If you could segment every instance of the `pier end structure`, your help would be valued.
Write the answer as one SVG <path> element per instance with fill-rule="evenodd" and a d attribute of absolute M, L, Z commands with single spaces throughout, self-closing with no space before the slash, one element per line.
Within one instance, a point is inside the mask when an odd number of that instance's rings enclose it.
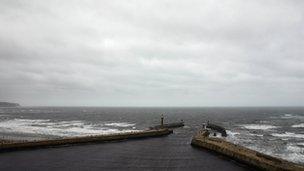
<path fill-rule="evenodd" d="M 239 145 L 228 142 L 224 139 L 221 138 L 209 137 L 209 132 L 205 130 L 201 130 L 192 138 L 191 145 L 193 146 L 206 149 L 210 151 L 218 153 L 240 162 L 254 167 L 259 169 L 266 170 L 275 170 L 298 171 L 304 171 L 304 166 L 302 165 L 291 162 L 278 158 L 258 152 Z"/>
<path fill-rule="evenodd" d="M 182 119 L 180 122 L 164 123 L 164 116 L 162 113 L 160 120 L 160 125 L 157 125 L 149 127 L 150 130 L 157 129 L 155 130 L 160 129 L 170 129 L 182 127 L 184 126 L 184 122 Z"/>
<path fill-rule="evenodd" d="M 164 115 L 162 113 L 161 118 L 161 124 L 160 125 L 162 129 L 164 126 Z"/>

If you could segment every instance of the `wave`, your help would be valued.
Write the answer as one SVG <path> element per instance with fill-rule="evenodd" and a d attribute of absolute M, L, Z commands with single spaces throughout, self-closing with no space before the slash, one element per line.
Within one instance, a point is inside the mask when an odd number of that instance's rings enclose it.
<path fill-rule="evenodd" d="M 304 142 L 300 142 L 302 143 L 297 143 L 298 146 L 300 146 L 304 147 Z"/>
<path fill-rule="evenodd" d="M 239 126 L 246 128 L 247 129 L 262 130 L 272 129 L 279 128 L 276 126 L 271 125 L 259 124 L 244 124 Z"/>
<path fill-rule="evenodd" d="M 12 119 L 10 120 L 0 121 L 0 132 L 9 133 L 37 134 L 38 135 L 47 135 L 67 137 L 72 136 L 80 136 L 95 135 L 106 134 L 126 132 L 135 131 L 139 131 L 134 128 L 126 129 L 122 129 L 103 126 L 107 124 L 93 124 L 87 123 L 83 121 L 78 120 L 68 121 L 52 121 L 48 119 Z M 122 123 L 114 122 L 116 123 L 107 123 L 108 125 L 120 127 L 130 125 L 134 126 L 136 124 Z"/>
<path fill-rule="evenodd" d="M 272 136 L 286 138 L 304 138 L 304 134 L 298 134 L 290 132 L 286 132 L 284 133 L 275 133 L 271 134 Z"/>
<path fill-rule="evenodd" d="M 304 123 L 299 124 L 293 125 L 290 127 L 297 128 L 304 128 Z"/>
<path fill-rule="evenodd" d="M 253 136 L 259 137 L 263 137 L 265 135 L 261 134 L 248 133 L 248 135 Z"/>
<path fill-rule="evenodd" d="M 304 159 L 304 148 L 302 147 L 296 146 L 298 145 L 288 144 L 286 148 L 286 152 L 282 155 L 282 158 L 289 160 L 294 162 L 303 163 Z"/>
<path fill-rule="evenodd" d="M 292 114 L 285 114 L 280 118 L 287 118 L 285 119 L 296 117 Z"/>
<path fill-rule="evenodd" d="M 134 124 L 123 122 L 116 122 L 112 123 L 109 123 L 103 124 L 107 126 L 122 127 L 132 127 L 136 124 Z"/>
<path fill-rule="evenodd" d="M 304 116 L 292 114 L 284 114 L 284 115 L 280 117 L 283 119 L 304 119 Z"/>
<path fill-rule="evenodd" d="M 292 144 L 289 144 L 285 146 L 284 150 L 280 152 L 276 152 L 275 150 L 270 150 L 266 148 L 262 147 L 264 148 L 255 145 L 247 146 L 247 148 L 249 148 L 253 150 L 261 152 L 265 154 L 266 154 L 280 158 L 293 162 L 298 163 L 303 163 L 304 159 L 304 148 L 300 147 L 297 146 Z"/>
<path fill-rule="evenodd" d="M 240 133 L 239 132 L 235 132 L 228 130 L 226 130 L 226 131 L 228 135 L 229 136 L 233 136 L 234 138 L 235 135 L 239 135 Z"/>
<path fill-rule="evenodd" d="M 238 144 L 240 140 L 236 137 L 241 134 L 238 132 L 234 132 L 230 130 L 226 130 L 227 134 L 227 137 L 225 137 L 226 140 L 233 143 L 237 143 Z"/>

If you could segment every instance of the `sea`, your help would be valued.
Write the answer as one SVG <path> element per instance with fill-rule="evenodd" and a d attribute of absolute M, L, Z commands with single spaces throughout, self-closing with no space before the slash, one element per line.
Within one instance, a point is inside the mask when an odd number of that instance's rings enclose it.
<path fill-rule="evenodd" d="M 163 113 L 166 123 L 184 121 L 186 126 L 174 130 L 173 134 L 161 137 L 116 142 L 58 147 L 0 153 L 0 170 L 255 170 L 221 155 L 208 151 L 195 148 L 190 145 L 192 136 L 207 122 L 218 124 L 226 128 L 228 135 L 226 139 L 231 142 L 274 156 L 297 163 L 304 164 L 304 107 L 17 107 L 15 108 L 0 108 L 0 139 L 5 139 L 21 141 L 27 141 L 47 139 L 53 139 L 80 136 L 108 134 L 144 130 L 151 126 L 160 124 L 160 118 Z"/>

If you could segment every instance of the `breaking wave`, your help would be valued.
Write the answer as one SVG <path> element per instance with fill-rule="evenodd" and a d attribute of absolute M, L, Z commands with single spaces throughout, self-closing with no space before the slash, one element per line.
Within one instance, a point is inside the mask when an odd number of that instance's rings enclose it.
<path fill-rule="evenodd" d="M 286 138 L 304 138 L 304 134 L 298 134 L 290 132 L 286 132 L 284 133 L 275 133 L 271 134 L 272 136 Z"/>
<path fill-rule="evenodd" d="M 117 123 L 109 123 L 103 124 L 107 126 L 122 127 L 132 127 L 136 124 L 133 124 L 124 122 L 121 122 Z"/>
<path fill-rule="evenodd" d="M 304 148 L 302 147 L 296 146 L 298 145 L 288 144 L 286 148 L 286 152 L 282 155 L 282 158 L 289 160 L 294 162 L 303 163 L 304 159 Z"/>
<path fill-rule="evenodd" d="M 245 128 L 247 129 L 262 130 L 272 129 L 279 128 L 276 126 L 271 125 L 259 124 L 243 124 L 245 125 L 240 125 L 240 126 Z"/>
<path fill-rule="evenodd" d="M 235 132 L 228 130 L 226 130 L 226 131 L 228 135 L 228 136 L 235 137 L 235 135 L 239 135 L 240 133 L 239 132 Z"/>
<path fill-rule="evenodd" d="M 239 143 L 239 139 L 236 137 L 241 134 L 238 132 L 234 132 L 230 130 L 226 130 L 227 134 L 227 137 L 225 139 L 230 142 L 235 143 Z"/>
<path fill-rule="evenodd" d="M 12 119 L 10 120 L 5 120 L 0 122 L 0 132 L 9 133 L 37 134 L 40 135 L 49 135 L 66 137 L 73 136 L 80 136 L 95 135 L 106 134 L 126 132 L 135 131 L 135 127 L 126 129 L 119 129 L 119 127 L 127 127 L 136 125 L 134 124 L 130 124 L 125 122 L 121 123 L 117 122 L 113 123 L 99 124 L 93 124 L 78 120 L 68 121 L 52 121 L 48 119 Z"/>
<path fill-rule="evenodd" d="M 284 115 L 280 117 L 283 119 L 304 119 L 304 116 L 291 114 L 284 114 Z"/>
<path fill-rule="evenodd" d="M 304 123 L 302 123 L 300 124 L 292 125 L 293 128 L 304 128 Z"/>

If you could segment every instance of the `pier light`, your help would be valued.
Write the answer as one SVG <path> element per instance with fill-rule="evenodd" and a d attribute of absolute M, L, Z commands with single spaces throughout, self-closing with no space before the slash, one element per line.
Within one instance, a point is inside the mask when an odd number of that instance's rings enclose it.
<path fill-rule="evenodd" d="M 162 113 L 161 118 L 161 127 L 165 126 L 164 125 L 164 115 Z"/>

